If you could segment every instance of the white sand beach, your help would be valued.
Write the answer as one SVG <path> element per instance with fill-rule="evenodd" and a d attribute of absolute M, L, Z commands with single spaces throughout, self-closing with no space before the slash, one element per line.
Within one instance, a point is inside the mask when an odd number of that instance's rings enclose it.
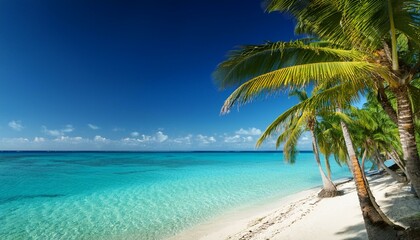
<path fill-rule="evenodd" d="M 285 198 L 265 204 L 236 210 L 185 231 L 177 235 L 172 239 L 193 239 L 214 240 L 227 239 L 231 240 L 240 239 L 301 239 L 367 239 L 366 233 L 353 181 L 338 185 L 339 190 L 343 191 L 344 195 L 331 198 L 319 199 L 317 195 L 319 188 L 301 192 Z M 409 192 L 409 186 L 395 182 L 388 176 L 377 175 L 369 178 L 371 189 L 382 210 L 393 220 L 404 226 L 403 218 L 420 213 L 420 200 L 412 196 Z"/>

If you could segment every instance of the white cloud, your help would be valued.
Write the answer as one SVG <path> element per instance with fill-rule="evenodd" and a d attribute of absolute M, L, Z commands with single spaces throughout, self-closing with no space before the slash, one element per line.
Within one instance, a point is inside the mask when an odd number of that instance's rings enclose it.
<path fill-rule="evenodd" d="M 253 137 L 251 136 L 241 136 L 237 134 L 233 136 L 225 136 L 224 138 L 224 142 L 227 143 L 249 143 L 254 141 Z"/>
<path fill-rule="evenodd" d="M 167 140 L 168 140 L 168 135 L 165 135 L 162 131 L 157 131 L 153 136 L 142 134 L 140 137 L 138 132 L 133 132 L 129 135 L 133 136 L 130 139 L 130 137 L 122 139 L 122 142 L 125 143 L 132 145 L 138 144 L 141 143 L 147 143 L 154 142 L 161 143 Z"/>
<path fill-rule="evenodd" d="M 191 142 L 193 135 L 190 134 L 184 137 L 181 137 L 175 138 L 171 141 L 178 144 L 185 144 L 189 145 L 192 144 L 192 140 Z"/>
<path fill-rule="evenodd" d="M 116 127 L 111 130 L 115 132 L 121 132 L 126 130 L 124 128 Z"/>
<path fill-rule="evenodd" d="M 75 131 L 74 130 L 73 126 L 69 124 L 67 125 L 66 125 L 64 129 L 63 129 L 60 131 L 67 133 Z"/>
<path fill-rule="evenodd" d="M 59 142 L 63 142 L 67 143 L 74 144 L 85 142 L 87 142 L 90 140 L 86 139 L 85 139 L 79 136 L 75 137 L 63 136 L 61 136 L 56 138 L 52 141 Z"/>
<path fill-rule="evenodd" d="M 10 121 L 8 124 L 8 126 L 14 130 L 19 131 L 20 131 L 24 128 L 22 124 L 21 125 L 21 121 L 17 121 L 13 120 L 14 121 Z"/>
<path fill-rule="evenodd" d="M 62 135 L 61 131 L 57 130 L 51 130 L 46 127 L 47 126 L 42 126 L 43 130 L 44 133 L 51 136 L 58 136 Z"/>
<path fill-rule="evenodd" d="M 99 128 L 99 127 L 95 125 L 88 123 L 90 124 L 87 124 L 90 129 L 94 130 L 98 130 Z"/>
<path fill-rule="evenodd" d="M 254 140 L 252 136 L 248 136 L 243 138 L 245 142 L 252 142 Z"/>
<path fill-rule="evenodd" d="M 138 145 L 145 146 L 145 143 L 152 142 L 152 137 L 150 136 L 142 135 L 141 138 L 132 138 L 128 137 L 121 140 L 121 144 L 122 143 L 125 145 Z"/>
<path fill-rule="evenodd" d="M 168 139 L 168 135 L 163 134 L 163 132 L 159 131 L 156 133 L 156 140 L 159 142 L 163 142 L 167 140 Z"/>
<path fill-rule="evenodd" d="M 307 143 L 311 142 L 311 136 L 309 132 L 304 132 L 300 138 L 299 141 L 299 143 Z"/>
<path fill-rule="evenodd" d="M 207 136 L 199 134 L 198 136 L 197 134 L 197 139 L 199 143 L 204 144 L 208 144 L 217 142 L 216 141 L 216 139 L 212 136 Z"/>
<path fill-rule="evenodd" d="M 103 143 L 109 143 L 110 141 L 110 140 L 104 137 L 98 135 L 94 137 L 94 141 L 96 142 Z"/>
<path fill-rule="evenodd" d="M 33 141 L 37 143 L 40 143 L 45 142 L 45 138 L 41 137 L 35 137 Z"/>
<path fill-rule="evenodd" d="M 49 129 L 45 126 L 42 126 L 43 130 L 44 133 L 51 136 L 56 137 L 63 136 L 67 133 L 73 132 L 74 131 L 74 127 L 72 125 L 68 124 L 62 129 Z"/>
<path fill-rule="evenodd" d="M 242 128 L 234 133 L 237 133 L 235 134 L 244 135 L 261 135 L 262 133 L 263 132 L 259 129 L 254 127 L 250 128 L 246 129 L 248 130 Z"/>
<path fill-rule="evenodd" d="M 140 138 L 136 140 L 138 140 L 140 142 L 149 142 L 154 140 L 152 136 L 142 134 L 144 135 L 141 136 L 141 140 Z"/>
<path fill-rule="evenodd" d="M 242 138 L 238 135 L 233 135 L 235 136 L 227 136 L 224 138 L 224 142 L 227 143 L 235 143 L 242 142 Z"/>
<path fill-rule="evenodd" d="M 133 138 L 125 138 L 121 140 L 122 143 L 130 145 L 138 145 L 136 144 L 140 143 L 137 139 Z"/>
<path fill-rule="evenodd" d="M 310 132 L 305 132 L 298 141 L 298 148 L 304 150 L 312 150 L 312 140 Z"/>
<path fill-rule="evenodd" d="M 3 138 L 2 137 L 1 142 L 11 144 L 22 144 L 30 142 L 31 141 L 27 138 L 19 137 L 21 138 Z"/>

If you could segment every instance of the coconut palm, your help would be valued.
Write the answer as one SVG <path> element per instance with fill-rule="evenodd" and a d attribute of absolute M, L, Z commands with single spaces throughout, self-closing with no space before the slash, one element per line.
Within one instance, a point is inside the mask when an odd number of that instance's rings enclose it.
<path fill-rule="evenodd" d="M 354 149 L 353 144 L 347 124 L 355 122 L 349 116 L 340 112 L 332 113 L 333 106 L 341 106 L 345 103 L 351 102 L 352 99 L 348 97 L 354 95 L 352 94 L 341 96 L 345 88 L 349 94 L 356 90 L 349 86 L 337 85 L 324 90 L 319 91 L 311 97 L 306 99 L 288 110 L 272 123 L 261 137 L 260 141 L 266 138 L 281 125 L 278 124 L 287 116 L 297 112 L 300 120 L 304 119 L 302 113 L 309 113 L 313 114 L 314 109 L 322 110 L 325 119 L 332 121 L 339 121 L 342 131 L 342 135 L 345 141 L 346 147 L 346 151 L 348 154 L 349 164 L 353 174 L 364 219 L 369 238 L 372 239 L 398 239 L 402 232 L 403 228 L 391 222 L 383 213 L 375 201 L 372 194 L 369 189 L 369 185 L 365 179 Z M 287 125 L 286 131 L 294 132 L 294 129 Z M 282 135 L 280 135 L 277 144 L 282 140 Z M 330 115 L 326 115 L 329 111 Z"/>
<path fill-rule="evenodd" d="M 308 39 L 286 43 L 279 42 L 245 46 L 231 52 L 228 59 L 220 64 L 215 73 L 215 77 L 222 88 L 234 85 L 240 85 L 225 102 L 221 112 L 229 112 L 232 106 L 248 103 L 261 96 L 272 95 L 284 89 L 304 86 L 314 81 L 317 85 L 346 86 L 339 97 L 354 94 L 366 88 L 375 90 L 382 105 L 390 104 L 382 93 L 388 87 L 397 98 L 397 114 L 389 107 L 387 112 L 398 124 L 399 134 L 408 173 L 416 192 L 420 196 L 420 161 L 414 136 L 413 107 L 420 105 L 415 98 L 408 96 L 418 96 L 420 92 L 412 83 L 419 75 L 420 70 L 417 61 L 419 54 L 419 1 L 398 1 L 360 0 L 355 5 L 354 1 L 312 0 L 272 0 L 273 5 L 268 5 L 269 10 L 285 10 L 295 15 L 298 21 L 297 26 L 301 33 L 308 33 L 323 41 Z M 381 216 L 370 199 L 360 166 L 345 122 L 340 121 L 357 188 L 359 199 L 369 236 L 373 239 L 380 229 L 386 230 L 387 234 L 379 235 L 385 239 L 396 239 L 396 231 L 394 225 Z M 347 91 L 348 87 L 357 91 Z M 335 101 L 341 104 L 346 101 Z"/>
<path fill-rule="evenodd" d="M 380 107 L 376 99 L 371 92 L 367 96 L 367 102 L 363 105 L 363 109 L 367 110 L 367 114 L 373 118 L 377 121 L 380 129 L 381 127 L 384 131 L 384 134 L 386 134 L 385 138 L 387 138 L 388 148 L 382 148 L 383 153 L 394 160 L 395 162 L 404 173 L 407 176 L 405 165 L 405 162 L 403 161 L 401 145 L 397 144 L 399 139 L 397 126 L 393 124 Z M 390 102 L 394 107 L 396 104 L 395 97 L 387 91 L 386 95 L 390 95 Z M 420 140 L 420 138 L 417 138 L 417 146 L 420 147 L 418 140 Z"/>
<path fill-rule="evenodd" d="M 400 239 L 402 232 L 403 228 L 390 222 L 388 218 L 379 210 L 377 205 L 371 195 L 368 184 L 363 175 L 363 172 L 358 160 L 350 134 L 349 130 L 345 122 L 342 118 L 340 122 L 350 161 L 355 183 L 361 209 L 367 232 L 369 239 L 376 239 L 380 240 L 385 239 Z M 338 110 L 338 115 L 341 115 L 341 109 Z"/>
<path fill-rule="evenodd" d="M 293 86 L 303 86 L 315 81 L 325 84 L 338 83 L 349 83 L 361 90 L 367 87 L 376 91 L 380 100 L 388 114 L 398 123 L 399 135 L 408 174 L 416 193 L 420 196 L 420 159 L 416 146 L 412 106 L 420 106 L 420 97 L 411 98 L 408 96 L 420 96 L 420 89 L 412 84 L 420 73 L 418 59 L 420 55 L 419 46 L 419 26 L 418 1 L 392 1 L 394 8 L 389 8 L 385 1 L 361 1 L 357 5 L 349 1 L 309 0 L 305 1 L 291 0 L 271 0 L 268 10 L 285 10 L 295 15 L 298 20 L 297 28 L 302 32 L 310 33 L 325 41 L 317 41 L 306 39 L 287 43 L 279 42 L 245 46 L 231 52 L 228 59 L 220 64 L 215 73 L 215 77 L 222 88 L 241 84 L 225 102 L 222 111 L 227 112 L 234 105 L 247 103 L 262 95 L 275 94 L 281 89 Z M 393 113 L 385 94 L 382 94 L 388 87 L 397 98 L 397 114 Z M 396 15 L 398 21 L 393 21 Z M 389 35 L 390 30 L 393 34 Z"/>
<path fill-rule="evenodd" d="M 418 113 L 420 106 L 420 88 L 413 83 L 418 80 L 420 71 L 420 2 L 403 0 L 361 0 L 356 2 L 349 0 L 267 0 L 266 5 L 268 11 L 278 11 L 291 13 L 297 20 L 296 32 L 300 33 L 309 34 L 337 45 L 353 49 L 364 56 L 364 61 L 375 63 L 385 68 L 389 77 L 376 76 L 365 79 L 370 82 L 369 87 L 376 90 L 379 101 L 392 120 L 398 125 L 400 141 L 402 146 L 404 160 L 407 164 L 407 172 L 418 196 L 420 196 L 420 159 L 415 137 L 414 113 Z M 397 112 L 393 109 L 384 90 L 388 89 L 396 96 Z"/>
<path fill-rule="evenodd" d="M 403 229 L 399 226 L 394 224 L 382 213 L 371 194 L 368 185 L 363 176 L 362 171 L 360 166 L 350 138 L 350 134 L 344 121 L 340 119 L 340 123 L 346 145 L 346 149 L 348 153 L 349 164 L 351 167 L 357 190 L 360 204 L 367 231 L 370 239 L 397 239 Z M 281 115 L 287 116 L 292 112 L 308 111 L 307 112 L 313 111 L 313 109 L 321 109 L 325 111 L 332 111 L 335 107 L 351 101 L 355 91 L 358 91 L 349 83 L 347 84 L 337 85 L 321 91 L 304 101 L 296 105 Z M 274 126 L 278 126 L 277 121 L 282 120 L 278 118 L 266 131 L 267 136 L 262 135 L 262 138 L 266 138 L 275 128 Z M 343 114 L 337 113 L 336 115 L 348 121 L 349 117 Z M 345 91 L 350 94 L 343 94 Z"/>
<path fill-rule="evenodd" d="M 374 160 L 379 165 L 383 168 L 398 182 L 405 182 L 404 178 L 398 175 L 384 164 L 384 155 L 389 152 L 394 151 L 400 147 L 396 142 L 398 141 L 398 130 L 396 126 L 389 118 L 385 117 L 382 111 L 376 106 L 368 107 L 371 105 L 368 103 L 361 109 L 351 108 L 350 112 L 353 122 L 349 126 L 353 136 L 353 141 L 359 150 L 360 148 L 359 155 L 362 155 L 362 169 L 364 169 L 364 163 L 367 158 Z M 400 164 L 402 171 L 405 172 L 404 166 Z M 398 163 L 398 160 L 394 161 Z"/>
<path fill-rule="evenodd" d="M 324 155 L 327 172 L 330 177 L 331 171 L 329 165 L 329 160 L 331 156 L 332 156 L 338 165 L 347 164 L 348 157 L 347 152 L 342 133 L 341 127 L 339 121 L 337 121 L 330 116 L 325 115 L 318 121 L 318 141 L 320 149 L 320 152 Z"/>
<path fill-rule="evenodd" d="M 277 148 L 284 143 L 283 151 L 286 161 L 295 162 L 297 150 L 296 147 L 299 139 L 304 132 L 308 131 L 311 133 L 312 141 L 312 147 L 314 152 L 315 158 L 323 184 L 323 190 L 317 195 L 321 197 L 333 197 L 337 195 L 337 190 L 330 177 L 326 176 L 321 166 L 317 140 L 316 137 L 316 127 L 317 121 L 316 119 L 317 113 L 315 109 L 305 109 L 300 107 L 302 106 L 308 98 L 306 91 L 302 90 L 295 90 L 290 93 L 291 96 L 297 96 L 301 103 L 293 107 L 279 116 L 275 121 L 270 124 L 258 140 L 257 143 L 257 148 L 267 139 L 277 133 L 280 132 L 276 142 L 276 148 Z"/>
<path fill-rule="evenodd" d="M 247 103 L 257 96 L 263 93 L 273 93 L 286 82 L 295 80 L 304 83 L 319 77 L 325 81 L 318 81 L 318 88 L 321 89 L 325 86 L 329 87 L 316 95 L 316 98 L 312 97 L 310 101 L 306 101 L 299 106 L 309 109 L 315 109 L 321 106 L 330 106 L 332 109 L 339 105 L 350 101 L 360 89 L 358 84 L 353 84 L 371 76 L 370 67 L 375 68 L 374 64 L 364 62 L 353 64 L 354 61 L 349 61 L 350 65 L 345 64 L 341 65 L 333 63 L 330 67 L 337 69 L 336 73 L 334 70 L 319 70 L 324 68 L 331 63 L 327 62 L 297 65 L 282 68 L 273 71 L 284 75 L 279 79 L 275 79 L 270 73 L 256 77 L 237 88 L 225 102 L 221 112 L 227 112 L 235 104 Z M 361 169 L 353 147 L 349 142 L 350 136 L 344 122 L 341 125 L 343 132 L 344 139 L 348 138 L 346 144 L 350 164 L 356 184 L 360 203 L 367 231 L 371 239 L 397 239 L 397 235 L 401 228 L 393 224 L 376 208 L 377 204 L 370 197 L 368 187 L 363 177 Z M 232 67 L 230 59 L 221 65 L 219 71 L 215 74 L 220 74 L 228 68 L 232 71 L 224 72 L 229 75 L 235 73 L 237 67 L 241 67 L 242 63 L 238 66 Z M 337 72 L 342 75 L 346 75 L 354 81 L 344 81 L 340 84 L 334 86 L 333 83 L 337 81 Z M 294 50 L 292 46 L 286 52 L 284 49 L 268 50 L 272 52 L 281 53 L 276 57 L 283 57 Z M 331 56 L 329 49 L 334 49 L 333 45 L 323 52 L 325 57 L 337 57 L 337 55 Z M 317 56 L 308 54 L 310 60 Z M 354 66 L 362 66 L 356 71 Z M 347 74 L 354 71 L 355 75 Z M 296 111 L 292 107 L 289 111 Z M 301 47 L 298 52 L 305 49 Z M 379 73 L 383 68 L 378 68 Z M 344 51 L 344 54 L 351 53 Z M 240 58 L 244 56 L 236 55 Z M 274 85 L 276 82 L 281 84 Z M 382 235 L 383 231 L 387 234 Z M 293 46 L 294 42 L 289 45 Z M 381 236 L 377 238 L 373 236 Z"/>

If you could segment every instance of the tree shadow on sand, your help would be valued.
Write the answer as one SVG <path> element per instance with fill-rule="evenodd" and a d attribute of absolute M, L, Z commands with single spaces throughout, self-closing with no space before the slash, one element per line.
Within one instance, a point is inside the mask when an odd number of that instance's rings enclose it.
<path fill-rule="evenodd" d="M 364 224 L 356 224 L 358 225 L 349 226 L 347 227 L 343 230 L 336 233 L 336 235 L 352 235 L 351 237 L 343 238 L 338 237 L 337 239 L 354 240 L 367 240 L 368 238 Z"/>

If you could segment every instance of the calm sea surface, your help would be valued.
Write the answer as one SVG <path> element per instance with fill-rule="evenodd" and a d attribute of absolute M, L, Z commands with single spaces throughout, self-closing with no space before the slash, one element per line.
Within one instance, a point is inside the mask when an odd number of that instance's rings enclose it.
<path fill-rule="evenodd" d="M 320 185 L 321 182 L 312 153 L 301 153 L 294 165 L 286 164 L 280 152 L 259 152 L 137 153 L 108 153 L 104 152 L 86 153 L 61 153 L 35 152 L 12 153 L 0 153 L 0 239 L 163 239 L 187 228 L 240 206 L 259 203 L 274 197 L 283 197 L 299 191 Z M 334 179 L 350 176 L 347 167 L 340 167 L 332 162 Z"/>

